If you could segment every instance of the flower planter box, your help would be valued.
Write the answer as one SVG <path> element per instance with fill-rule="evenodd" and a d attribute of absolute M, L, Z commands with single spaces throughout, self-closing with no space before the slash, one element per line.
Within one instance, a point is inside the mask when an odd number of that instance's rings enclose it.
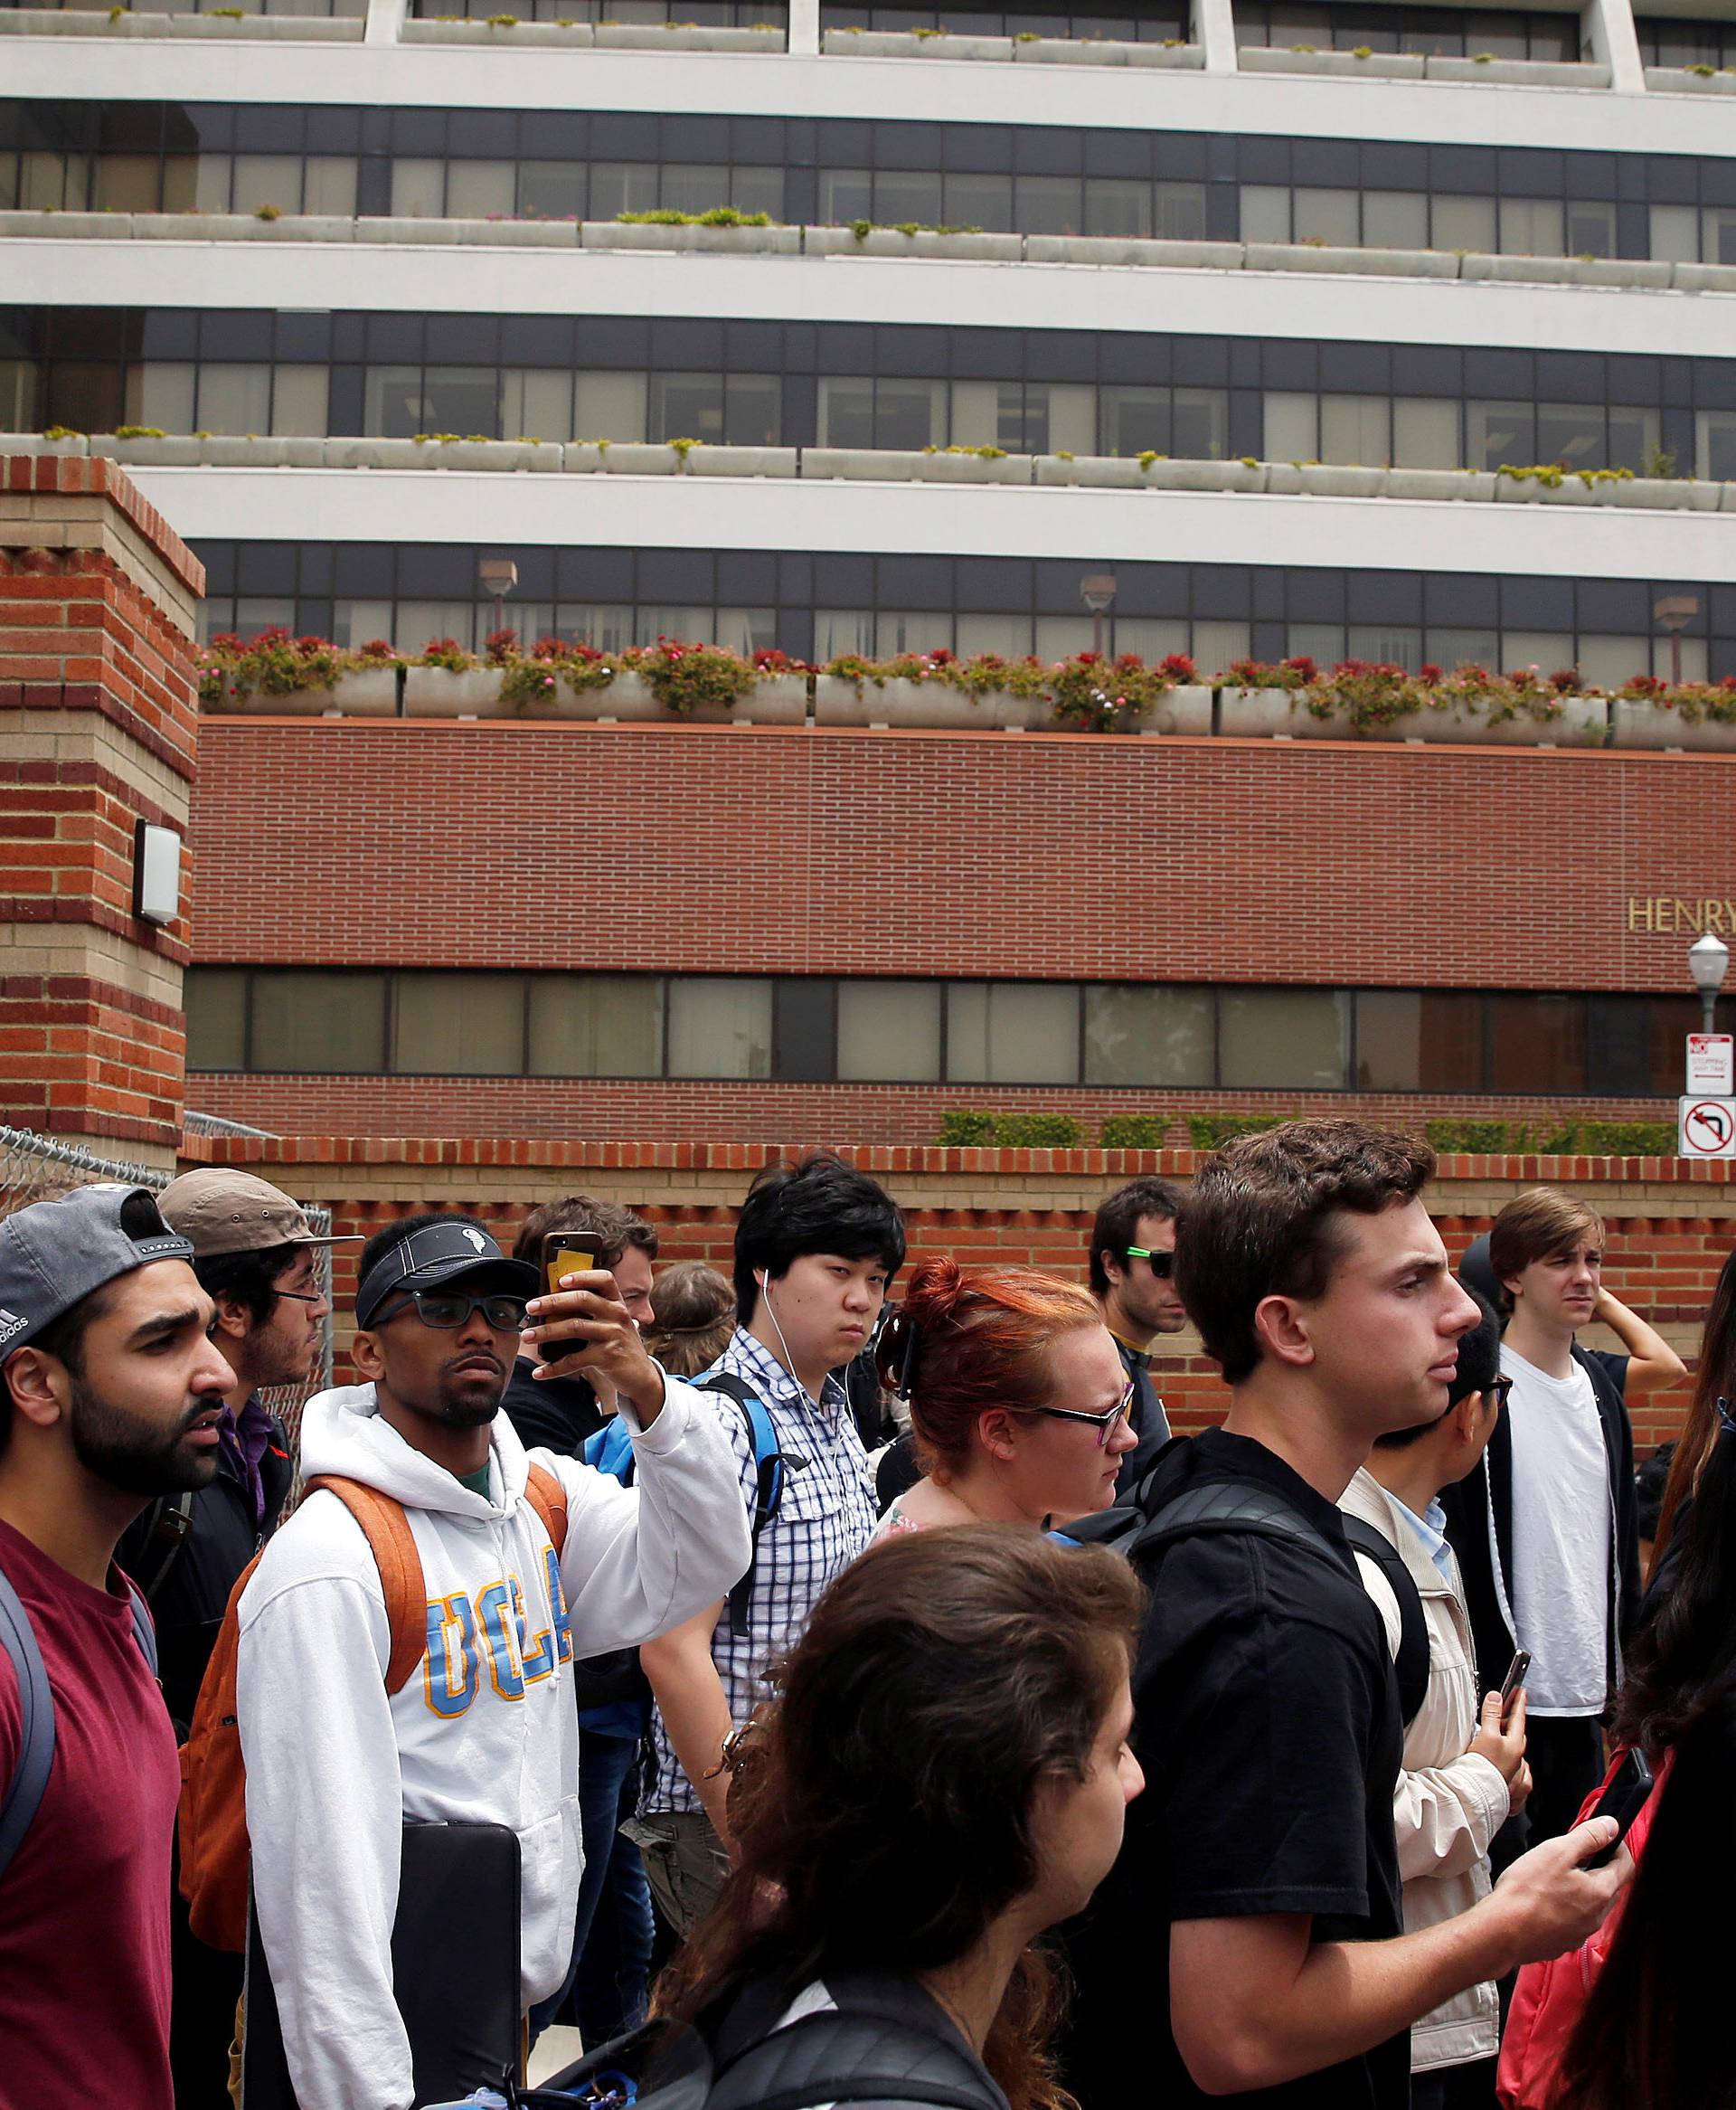
<path fill-rule="evenodd" d="M 765 51 L 778 54 L 786 49 L 785 34 L 772 27 L 714 27 L 693 24 L 640 24 L 601 22 L 595 26 L 594 42 L 599 48 L 663 51 Z"/>
<path fill-rule="evenodd" d="M 1268 465 L 1266 488 L 1272 493 L 1343 497 L 1371 497 L 1387 495 L 1389 474 L 1384 468 L 1350 465 L 1274 463 Z"/>
<path fill-rule="evenodd" d="M 436 218 L 379 216 L 359 217 L 354 223 L 354 241 L 391 247 L 419 246 L 457 246 L 461 222 Z"/>
<path fill-rule="evenodd" d="M 658 443 L 573 441 L 562 445 L 562 467 L 565 473 L 608 473 L 626 475 L 675 475 L 680 468 L 680 458 L 667 444 Z"/>
<path fill-rule="evenodd" d="M 1672 283 L 1672 266 L 1662 260 L 1467 254 L 1458 260 L 1461 279 L 1524 283 L 1665 288 Z"/>
<path fill-rule="evenodd" d="M 1736 94 L 1736 73 L 1721 71 L 1709 76 L 1697 75 L 1682 69 L 1669 69 L 1647 67 L 1645 71 L 1645 85 L 1648 92 L 1695 94 Z"/>
<path fill-rule="evenodd" d="M 1493 472 L 1471 472 L 1449 469 L 1394 468 L 1385 472 L 1385 494 L 1386 497 L 1430 502 L 1495 502 L 1497 479 Z"/>
<path fill-rule="evenodd" d="M 1251 467 L 1241 461 L 1205 461 L 1159 459 L 1143 472 L 1143 479 L 1151 488 L 1211 492 L 1263 492 L 1267 487 L 1267 464 L 1256 463 Z"/>
<path fill-rule="evenodd" d="M 455 222 L 460 246 L 505 247 L 528 247 L 573 249 L 579 245 L 579 223 L 571 220 L 470 220 Z"/>
<path fill-rule="evenodd" d="M 1190 685 L 1169 689 L 1155 705 L 1137 728 L 1141 735 L 1208 737 L 1212 731 L 1213 692 L 1210 686 Z"/>
<path fill-rule="evenodd" d="M 1147 480 L 1137 459 L 1118 457 L 1078 456 L 1070 460 L 1046 455 L 1035 460 L 1035 480 L 1040 487 L 1069 486 L 1120 488 L 1131 488 L 1145 485 Z"/>
<path fill-rule="evenodd" d="M 170 15 L 128 13 L 111 21 L 106 13 L 34 10 L 0 12 L 0 35 L 98 35 L 136 38 L 264 39 L 269 41 L 362 42 L 366 29 L 364 19 L 245 16 L 239 19 L 208 14 Z"/>
<path fill-rule="evenodd" d="M 579 228 L 580 246 L 591 250 L 627 250 L 730 254 L 797 254 L 801 245 L 801 230 L 796 226 L 731 227 L 588 221 Z"/>
<path fill-rule="evenodd" d="M 1540 503 L 1570 506 L 1589 506 L 1595 503 L 1598 487 L 1587 484 L 1575 474 L 1565 474 L 1561 483 L 1552 487 L 1534 478 L 1516 478 L 1497 474 L 1495 478 L 1495 498 L 1499 503 Z"/>
<path fill-rule="evenodd" d="M 729 724 L 799 725 L 805 723 L 809 705 L 807 676 L 776 676 L 757 682 L 732 706 L 705 705 L 690 714 L 671 713 L 662 705 L 649 683 L 637 674 L 619 670 L 608 684 L 575 689 L 562 677 L 547 695 L 534 694 L 507 701 L 499 696 L 500 672 L 487 668 L 494 700 L 478 714 L 494 717 L 668 724 L 681 722 L 714 725 Z"/>
<path fill-rule="evenodd" d="M 915 456 L 915 480 L 945 483 L 988 484 L 1028 484 L 1032 482 L 1033 457 L 1022 454 L 1008 454 L 997 458 L 962 453 L 938 452 Z"/>
<path fill-rule="evenodd" d="M 917 465 L 927 458 L 914 451 L 811 448 L 802 450 L 802 469 L 805 478 L 837 478 L 901 482 L 913 480 L 918 473 Z"/>
<path fill-rule="evenodd" d="M 594 41 L 593 26 L 587 23 L 539 23 L 524 20 L 509 26 L 471 21 L 460 22 L 408 19 L 400 24 L 399 40 L 407 43 L 464 44 L 507 43 L 546 46 L 560 45 L 576 49 L 590 48 Z"/>
<path fill-rule="evenodd" d="M 1275 688 L 1253 689 L 1226 687 L 1219 692 L 1218 730 L 1223 736 L 1250 738 L 1292 737 L 1297 739 L 1460 744 L 1603 746 L 1608 736 L 1608 702 L 1601 696 L 1563 698 L 1561 716 L 1543 721 L 1525 714 L 1492 724 L 1483 712 L 1467 710 L 1458 703 L 1408 714 L 1384 724 L 1358 729 L 1347 715 L 1315 716 L 1299 693 Z"/>
<path fill-rule="evenodd" d="M 1372 78 L 1418 80 L 1424 77 L 1424 55 L 1410 53 L 1373 53 L 1363 60 L 1351 52 L 1326 51 L 1300 52 L 1271 47 L 1241 47 L 1238 52 L 1238 70 L 1242 72 L 1332 75 L 1359 74 Z"/>
<path fill-rule="evenodd" d="M 1016 62 L 1060 64 L 1182 70 L 1198 70 L 1203 66 L 1203 52 L 1201 46 L 1104 39 L 1014 38 L 1014 57 Z"/>
<path fill-rule="evenodd" d="M 1035 234 L 1025 237 L 1025 257 L 1029 261 L 1118 267 L 1241 270 L 1244 264 L 1244 249 L 1240 242 L 1165 240 L 1151 238 Z"/>
<path fill-rule="evenodd" d="M 1612 747 L 1652 750 L 1677 749 L 1686 752 L 1736 752 L 1736 724 L 1705 719 L 1688 721 L 1679 711 L 1660 706 L 1649 701 L 1612 699 L 1611 724 L 1609 743 Z"/>
<path fill-rule="evenodd" d="M 1196 44 L 1168 46 L 1159 43 L 1136 43 L 1128 47 L 1130 66 L 1152 69 L 1196 71 L 1203 69 L 1205 61 L 1204 46 Z"/>
<path fill-rule="evenodd" d="M 437 666 L 412 665 L 404 669 L 403 710 L 407 716 L 435 717 L 467 715 L 499 715 L 501 670 L 490 666 L 458 672 Z"/>
<path fill-rule="evenodd" d="M 930 729 L 989 731 L 995 729 L 995 713 L 989 697 L 975 698 L 945 682 L 890 679 L 879 685 L 822 675 L 816 682 L 815 715 L 817 725 L 887 725 Z M 1026 699 L 1006 698 L 1007 703 L 1022 703 Z"/>
<path fill-rule="evenodd" d="M 1736 487 L 1713 481 L 1699 481 L 1691 479 L 1638 478 L 1598 486 L 1599 502 L 1621 507 L 1714 512 Z"/>
<path fill-rule="evenodd" d="M 1685 262 L 1671 266 L 1671 285 L 1677 289 L 1684 291 L 1736 291 L 1736 266 Z"/>
<path fill-rule="evenodd" d="M 1607 64 L 1575 62 L 1536 62 L 1495 59 L 1480 62 L 1473 58 L 1430 54 L 1426 61 L 1426 77 L 1432 80 L 1465 81 L 1547 89 L 1609 89 L 1612 72 Z"/>
<path fill-rule="evenodd" d="M 805 675 L 781 675 L 760 677 L 740 699 L 732 710 L 695 715 L 694 722 L 750 724 L 757 725 L 801 725 L 807 722 L 810 704 L 808 677 Z"/>
<path fill-rule="evenodd" d="M 344 672 L 335 686 L 304 689 L 282 695 L 256 691 L 241 697 L 228 690 L 218 709 L 249 714 L 295 715 L 392 716 L 398 714 L 399 671 L 394 666 Z"/>
<path fill-rule="evenodd" d="M 909 32 L 882 32 L 828 29 L 823 33 L 821 48 L 824 54 L 905 58 L 940 58 L 958 60 L 1011 60 L 1014 48 L 1011 37 L 949 33 L 920 35 Z"/>
<path fill-rule="evenodd" d="M 700 446 L 686 456 L 686 473 L 695 476 L 746 478 L 795 478 L 798 472 L 798 451 L 796 448 Z"/>
<path fill-rule="evenodd" d="M 859 241 L 852 230 L 844 230 L 847 243 L 839 252 L 892 259 L 937 258 L 961 260 L 1019 261 L 1024 254 L 1023 236 L 1009 232 L 941 232 L 921 229 L 909 235 L 893 227 L 873 227 Z"/>

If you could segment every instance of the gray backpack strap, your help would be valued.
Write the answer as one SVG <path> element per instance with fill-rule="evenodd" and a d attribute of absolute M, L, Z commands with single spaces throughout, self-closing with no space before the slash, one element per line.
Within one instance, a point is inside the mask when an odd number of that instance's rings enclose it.
<path fill-rule="evenodd" d="M 130 1602 L 135 1641 L 153 1679 L 159 1679 L 159 1660 L 154 1621 L 148 1609 L 146 1596 L 130 1578 L 123 1578 L 127 1581 Z"/>
<path fill-rule="evenodd" d="M 1277 1490 L 1258 1482 L 1209 1481 L 1193 1487 L 1156 1512 L 1128 1550 L 1136 1558 L 1182 1537 L 1231 1531 L 1293 1539 L 1332 1560 L 1344 1571 L 1344 1564 L 1323 1536 L 1293 1508 Z"/>
<path fill-rule="evenodd" d="M 22 1735 L 18 1759 L 12 1777 L 0 1795 L 0 1879 L 29 1830 L 47 1785 L 54 1756 L 56 1739 L 53 1701 L 45 1669 L 29 1617 L 9 1578 L 0 1570 L 0 1649 L 10 1661 L 17 1681 L 22 1719 Z"/>

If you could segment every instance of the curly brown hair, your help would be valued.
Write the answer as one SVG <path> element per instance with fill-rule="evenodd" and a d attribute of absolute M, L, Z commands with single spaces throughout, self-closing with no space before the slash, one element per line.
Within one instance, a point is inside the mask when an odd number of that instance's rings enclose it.
<path fill-rule="evenodd" d="M 1128 1565 L 1099 1548 L 1064 1549 L 1022 1526 L 995 1523 L 939 1528 L 889 1538 L 844 1572 L 819 1601 L 803 1638 L 775 1674 L 779 1696 L 740 1746 L 729 1807 L 740 1858 L 717 1905 L 658 1985 L 658 2012 L 684 2022 L 747 1980 L 770 1980 L 795 1993 L 831 1972 L 938 1970 L 970 1954 L 999 1916 L 1038 1881 L 1039 1847 L 1033 1822 L 1038 1788 L 1050 1779 L 1084 1779 L 1109 1707 L 1127 1669 L 1146 1601 Z M 1021 1955 L 984 2048 L 984 2060 L 1014 2110 L 1068 2110 L 1047 2048 L 1065 2005 L 1054 1963 L 1034 1946 Z"/>

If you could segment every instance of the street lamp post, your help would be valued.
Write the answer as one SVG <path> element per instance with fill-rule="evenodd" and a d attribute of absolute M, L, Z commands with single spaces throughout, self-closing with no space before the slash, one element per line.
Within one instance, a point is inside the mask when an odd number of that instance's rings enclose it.
<path fill-rule="evenodd" d="M 1117 580 L 1114 574 L 1101 573 L 1087 576 L 1081 582 L 1080 591 L 1083 603 L 1091 613 L 1093 623 L 1093 651 L 1100 658 L 1103 652 L 1104 620 L 1116 597 Z"/>
<path fill-rule="evenodd" d="M 1700 604 L 1697 597 L 1678 595 L 1661 598 L 1654 605 L 1654 620 L 1670 639 L 1672 686 L 1679 686 L 1682 680 L 1682 633 L 1698 613 Z"/>
<path fill-rule="evenodd" d="M 1729 949 L 1722 940 L 1709 932 L 1700 938 L 1690 947 L 1688 956 L 1691 972 L 1701 999 L 1703 1013 L 1703 1030 L 1709 1035 L 1715 1031 L 1715 1005 L 1728 969 Z"/>
<path fill-rule="evenodd" d="M 486 557 L 479 563 L 479 579 L 486 591 L 491 594 L 494 603 L 494 630 L 498 633 L 504 627 L 504 599 L 517 584 L 517 568 L 514 560 L 496 557 Z"/>

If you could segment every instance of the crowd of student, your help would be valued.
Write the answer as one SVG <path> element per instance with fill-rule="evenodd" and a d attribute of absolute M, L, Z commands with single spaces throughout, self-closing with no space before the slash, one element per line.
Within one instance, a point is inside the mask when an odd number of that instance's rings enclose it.
<path fill-rule="evenodd" d="M 392 1222 L 358 1255 L 352 1384 L 307 1401 L 297 1457 L 259 1394 L 307 1377 L 327 1310 L 306 1216 L 274 1187 L 229 1168 L 186 1173 L 159 1196 L 99 1185 L 17 1211 L 0 1231 L 0 2110 L 124 2103 L 133 2110 L 375 2110 L 512 2098 L 528 2043 L 557 2020 L 610 2053 L 560 2083 L 611 2102 L 1052 2110 L 1239 2095 L 1288 2110 L 1707 2110 L 1736 2100 L 1709 1944 L 1686 1891 L 1736 1877 L 1736 1254 L 1710 1309 L 1693 1403 L 1651 1525 L 1647 1594 L 1627 1396 L 1684 1377 L 1674 1350 L 1601 1287 L 1602 1224 L 1585 1202 L 1541 1187 L 1513 1201 L 1454 1272 L 1420 1197 L 1434 1161 L 1411 1138 L 1323 1120 L 1244 1138 L 1205 1160 L 1191 1191 L 1136 1180 L 1098 1211 L 1084 1288 L 1029 1270 L 924 1259 L 889 1301 L 907 1254 L 901 1212 L 877 1182 L 828 1152 L 765 1169 L 739 1212 L 732 1280 L 691 1263 L 656 1273 L 656 1232 L 627 1211 L 578 1196 L 531 1210 L 509 1254 L 478 1222 L 437 1212 Z M 1190 1320 L 1229 1386 L 1223 1426 L 1172 1439 L 1153 1357 Z M 1588 1353 L 1576 1336 L 1596 1320 L 1625 1352 Z"/>

